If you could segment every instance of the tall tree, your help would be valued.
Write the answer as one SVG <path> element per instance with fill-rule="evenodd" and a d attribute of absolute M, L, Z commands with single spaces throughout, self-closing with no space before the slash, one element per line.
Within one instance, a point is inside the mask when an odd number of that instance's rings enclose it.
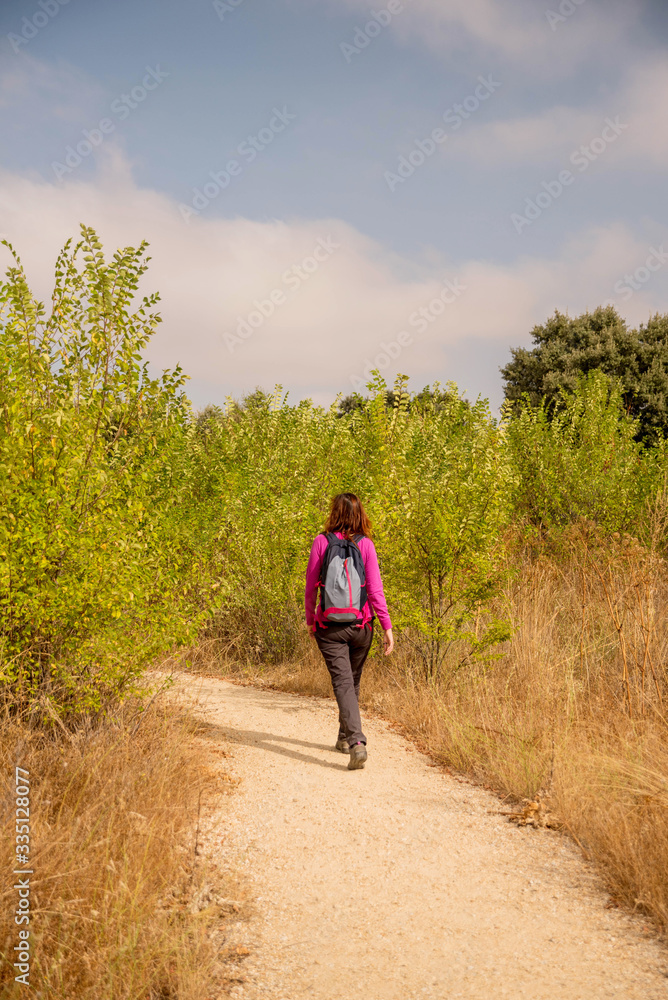
<path fill-rule="evenodd" d="M 653 444 L 663 435 L 668 435 L 668 315 L 657 314 L 636 329 L 629 329 L 625 321 L 612 306 L 605 306 L 572 318 L 557 311 L 545 324 L 534 327 L 532 337 L 535 345 L 533 349 L 512 348 L 512 360 L 501 370 L 505 383 L 505 397 L 517 412 L 521 407 L 521 400 L 526 394 L 532 406 L 537 406 L 544 399 L 555 406 L 561 405 L 560 389 L 574 390 L 579 376 L 597 368 L 620 380 L 624 405 L 629 413 L 639 420 L 639 437 L 645 444 Z"/>

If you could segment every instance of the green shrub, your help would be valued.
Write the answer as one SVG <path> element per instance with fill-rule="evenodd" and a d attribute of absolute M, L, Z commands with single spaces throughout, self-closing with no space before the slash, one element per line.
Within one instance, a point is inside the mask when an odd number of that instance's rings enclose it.
<path fill-rule="evenodd" d="M 502 536 L 510 514 L 510 472 L 502 437 L 485 400 L 472 405 L 462 397 L 452 382 L 444 394 L 439 387 L 413 398 L 411 407 L 403 376 L 394 386 L 394 407 L 385 407 L 386 387 L 380 378 L 370 385 L 375 396 L 354 419 L 354 434 L 363 440 L 363 463 L 373 473 L 367 488 L 368 507 L 374 517 L 387 594 L 397 627 L 411 645 L 428 679 L 439 676 L 447 657 L 452 670 L 483 654 L 510 634 L 508 623 L 490 613 L 491 603 L 500 582 L 498 567 Z"/>
<path fill-rule="evenodd" d="M 297 651 L 303 631 L 303 583 L 310 542 L 322 528 L 332 495 L 349 489 L 362 497 L 375 524 L 377 544 L 392 614 L 399 629 L 414 645 L 427 675 L 436 676 L 451 645 L 458 644 L 462 664 L 509 634 L 507 624 L 485 615 L 499 580 L 493 564 L 508 517 L 509 473 L 503 442 L 485 402 L 470 406 L 451 384 L 445 394 L 438 387 L 410 401 L 401 378 L 390 394 L 381 378 L 370 384 L 371 396 L 344 416 L 333 406 L 328 412 L 305 401 L 292 408 L 278 391 L 274 398 L 253 396 L 251 405 L 229 405 L 226 412 L 210 410 L 199 418 L 195 452 L 202 477 L 209 477 L 209 495 L 217 497 L 221 544 L 219 567 L 223 599 L 208 634 L 224 641 L 230 651 L 247 658 L 277 662 Z"/>
<path fill-rule="evenodd" d="M 578 378 L 573 392 L 560 390 L 560 404 L 552 413 L 552 404 L 544 400 L 534 408 L 526 398 L 520 413 L 506 424 L 506 432 L 515 472 L 516 488 L 514 502 L 516 515 L 542 527 L 563 526 L 584 517 L 609 530 L 637 530 L 645 502 L 658 487 L 663 466 L 662 451 L 644 449 L 636 440 L 637 422 L 625 414 L 619 384 L 598 369 Z"/>
<path fill-rule="evenodd" d="M 291 406 L 279 387 L 193 415 L 182 389 L 184 377 L 179 369 L 151 379 L 141 355 L 159 320 L 155 295 L 137 301 L 138 284 L 147 267 L 146 248 L 118 250 L 108 262 L 93 230 L 82 228 L 82 240 L 59 256 L 50 310 L 33 298 L 17 257 L 0 289 L 0 678 L 16 703 L 60 707 L 61 712 L 95 709 L 128 690 L 149 659 L 208 636 L 242 659 L 279 663 L 304 648 L 303 584 L 310 543 L 322 527 L 332 495 L 347 490 L 360 494 L 372 518 L 390 611 L 400 637 L 428 680 L 449 679 L 461 666 L 489 658 L 511 630 L 499 600 L 504 539 L 513 522 L 556 529 L 585 517 L 606 531 L 629 530 L 642 534 L 648 502 L 663 490 L 666 464 L 663 442 L 650 450 L 637 443 L 637 424 L 626 415 L 620 386 L 597 369 L 560 389 L 557 403 L 527 398 L 499 425 L 485 401 L 467 402 L 454 384 L 430 386 L 411 396 L 401 375 L 390 389 L 377 373 L 368 387 L 370 395 L 323 409 L 306 400 Z"/>
<path fill-rule="evenodd" d="M 18 257 L 0 288 L 0 661 L 2 679 L 19 701 L 49 694 L 59 703 L 74 708 L 97 708 L 107 696 L 124 690 L 152 654 L 182 636 L 186 613 L 178 594 L 183 576 L 178 553 L 164 550 L 165 526 L 181 497 L 174 478 L 175 452 L 182 448 L 187 428 L 188 402 L 179 390 L 184 380 L 179 369 L 152 380 L 140 356 L 158 321 L 152 295 L 132 308 L 139 280 L 146 268 L 145 248 L 120 250 L 106 263 L 95 233 L 82 227 L 82 239 L 73 249 L 69 243 L 58 259 L 50 312 L 32 296 Z"/>

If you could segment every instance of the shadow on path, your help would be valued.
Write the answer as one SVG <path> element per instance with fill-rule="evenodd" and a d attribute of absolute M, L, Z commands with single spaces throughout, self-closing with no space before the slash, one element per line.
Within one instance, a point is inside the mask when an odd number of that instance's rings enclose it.
<path fill-rule="evenodd" d="M 285 736 L 270 733 L 238 729 L 228 726 L 221 726 L 209 723 L 202 723 L 207 729 L 199 734 L 205 738 L 217 741 L 222 738 L 230 742 L 261 749 L 302 762 L 313 764 L 326 768 L 338 770 L 347 770 L 347 763 L 339 762 L 343 756 L 330 745 L 309 742 Z M 305 753 L 301 753 L 292 748 L 301 747 L 331 752 L 338 760 L 327 761 Z M 289 744 L 288 748 L 281 744 Z"/>

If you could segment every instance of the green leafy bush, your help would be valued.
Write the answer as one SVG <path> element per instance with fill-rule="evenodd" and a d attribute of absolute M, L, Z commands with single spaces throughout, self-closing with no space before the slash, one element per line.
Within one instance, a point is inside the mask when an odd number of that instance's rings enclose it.
<path fill-rule="evenodd" d="M 181 496 L 174 479 L 174 457 L 187 432 L 188 402 L 179 390 L 184 380 L 179 369 L 152 380 L 140 356 L 159 319 L 152 309 L 158 297 L 145 298 L 133 309 L 139 280 L 146 268 L 145 247 L 119 251 L 106 263 L 94 231 L 82 228 L 82 240 L 73 248 L 69 243 L 57 261 L 55 287 L 49 311 L 32 296 L 18 257 L 0 289 L 0 609 L 2 624 L 0 647 L 2 677 L 19 700 L 50 692 L 62 706 L 98 707 L 106 695 L 124 689 L 152 654 L 182 636 L 184 612 L 178 597 L 183 568 L 176 552 L 164 552 L 164 527 Z"/>
<path fill-rule="evenodd" d="M 552 404 L 545 399 L 535 408 L 527 397 L 519 414 L 508 422 L 506 433 L 516 474 L 515 510 L 517 515 L 543 527 L 563 526 L 583 517 L 611 531 L 640 529 L 644 502 L 657 490 L 662 477 L 663 450 L 646 451 L 636 440 L 637 422 L 626 415 L 619 384 L 599 370 L 578 378 L 573 392 L 560 390 L 559 406 L 552 412 Z"/>
<path fill-rule="evenodd" d="M 353 434 L 363 441 L 362 463 L 372 474 L 364 492 L 374 519 L 392 614 L 401 633 L 411 644 L 427 678 L 438 677 L 448 656 L 452 670 L 483 654 L 510 634 L 508 623 L 489 612 L 500 582 L 498 570 L 502 534 L 509 520 L 510 471 L 501 435 L 485 400 L 470 405 L 450 382 L 447 393 L 435 390 L 410 399 L 403 376 L 395 383 L 393 408 L 385 406 L 386 387 L 380 378 L 370 385 L 374 397 L 353 419 Z"/>
<path fill-rule="evenodd" d="M 303 637 L 303 579 L 311 540 L 321 530 L 332 494 L 347 490 L 361 494 L 375 524 L 376 539 L 392 614 L 399 629 L 414 647 L 427 676 L 436 676 L 453 644 L 458 645 L 461 664 L 508 636 L 508 625 L 486 614 L 499 581 L 493 564 L 509 514 L 509 468 L 501 436 L 484 402 L 471 406 L 452 386 L 413 398 L 411 407 L 403 378 L 390 393 L 380 377 L 369 385 L 372 394 L 346 415 L 303 402 L 292 408 L 278 391 L 273 398 L 254 395 L 244 407 L 230 403 L 225 412 L 210 410 L 200 418 L 195 443 L 196 463 L 209 482 L 208 493 L 217 498 L 221 545 L 218 556 L 223 598 L 209 631 L 237 655 L 276 662 L 294 653 Z"/>
<path fill-rule="evenodd" d="M 55 288 L 49 309 L 34 299 L 17 257 L 0 289 L 0 678 L 15 702 L 69 711 L 95 709 L 132 689 L 134 680 L 153 656 L 209 638 L 243 660 L 280 662 L 304 649 L 303 584 L 310 543 L 322 526 L 333 494 L 348 490 L 360 494 L 371 515 L 391 613 L 401 640 L 427 680 L 449 680 L 459 668 L 490 658 L 512 631 L 500 599 L 504 541 L 513 523 L 556 529 L 585 517 L 604 531 L 631 530 L 641 535 L 648 502 L 663 489 L 666 463 L 663 442 L 650 450 L 638 443 L 638 424 L 626 415 L 623 387 L 597 369 L 558 389 L 556 400 L 525 397 L 498 424 L 485 401 L 467 402 L 454 384 L 429 386 L 412 396 L 402 375 L 391 388 L 376 374 L 368 387 L 369 397 L 356 396 L 325 409 L 305 400 L 292 406 L 279 388 L 194 415 L 182 390 L 184 377 L 179 369 L 152 379 L 141 356 L 159 321 L 156 295 L 138 299 L 138 286 L 147 266 L 146 248 L 118 250 L 108 262 L 94 232 L 83 227 L 80 243 L 67 245 L 57 262 Z"/>

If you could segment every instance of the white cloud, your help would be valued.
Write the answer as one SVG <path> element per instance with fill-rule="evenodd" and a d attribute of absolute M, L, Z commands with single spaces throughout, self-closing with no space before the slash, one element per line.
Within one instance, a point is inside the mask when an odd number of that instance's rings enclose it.
<path fill-rule="evenodd" d="M 66 123 L 77 122 L 92 112 L 105 94 L 105 89 L 88 74 L 62 59 L 53 64 L 41 61 L 24 52 L 16 56 L 0 58 L 0 108 L 20 109 L 22 115 L 29 116 L 32 124 L 41 119 L 57 119 Z"/>
<path fill-rule="evenodd" d="M 665 169 L 668 165 L 668 65 L 665 57 L 655 62 L 650 60 L 635 70 L 622 89 L 623 110 L 628 116 L 631 126 L 629 150 L 625 158 L 636 160 L 637 165 L 652 168 Z"/>
<path fill-rule="evenodd" d="M 461 52 L 469 56 L 506 59 L 514 71 L 524 68 L 541 77 L 561 77 L 571 72 L 575 66 L 609 59 L 611 49 L 623 40 L 639 16 L 639 4 L 626 4 L 619 0 L 576 0 L 572 15 L 552 29 L 545 13 L 550 9 L 558 11 L 561 0 L 537 4 L 534 0 L 403 0 L 403 11 L 392 19 L 388 28 L 402 41 L 417 40 L 440 56 Z M 380 0 L 376 8 L 370 8 L 367 0 L 343 0 L 345 6 L 359 13 L 361 27 L 374 9 L 387 6 Z M 334 0 L 340 10 L 342 0 Z"/>
<path fill-rule="evenodd" d="M 174 201 L 160 193 L 137 187 L 121 154 L 109 149 L 95 181 L 72 180 L 58 185 L 10 174 L 0 174 L 0 226 L 22 256 L 30 282 L 42 297 L 49 295 L 56 252 L 83 222 L 96 227 L 108 251 L 148 238 L 152 260 L 143 291 L 161 290 L 163 320 L 149 355 L 160 368 L 181 363 L 186 372 L 211 387 L 211 398 L 280 382 L 300 395 L 328 396 L 351 389 L 350 376 L 357 374 L 403 330 L 414 334 L 414 342 L 384 371 L 389 378 L 398 370 L 413 374 L 417 384 L 452 377 L 447 352 L 473 339 L 489 345 L 515 345 L 526 340 L 533 325 L 545 319 L 557 307 L 575 313 L 610 298 L 614 280 L 646 259 L 648 243 L 618 226 L 584 233 L 550 260 L 527 256 L 505 266 L 480 260 L 431 262 L 419 278 L 405 278 L 416 269 L 342 220 L 332 219 L 259 222 L 201 216 L 185 224 Z M 253 334 L 229 353 L 222 338 L 269 299 L 275 288 L 287 297 Z M 651 309 L 666 309 L 666 278 L 661 271 L 627 306 L 630 320 L 645 318 Z M 446 278 L 467 286 L 421 333 L 409 323 L 409 315 L 438 298 Z M 477 360 L 475 369 L 459 373 L 461 384 L 475 394 L 485 362 Z M 290 289 L 284 274 L 296 265 L 305 269 L 298 288 Z M 330 253 L 321 247 L 317 270 L 308 262 L 319 242 L 341 244 Z M 653 229 L 653 239 L 668 239 L 668 230 Z"/>
<path fill-rule="evenodd" d="M 453 137 L 449 150 L 473 160 L 482 165 L 487 164 L 514 163 L 523 164 L 549 162 L 557 157 L 567 155 L 583 142 L 591 141 L 604 126 L 603 116 L 599 113 L 567 107 L 558 106 L 535 115 L 495 121 L 477 126 L 473 123 L 461 134 Z"/>
<path fill-rule="evenodd" d="M 474 122 L 445 149 L 445 153 L 456 152 L 481 164 L 548 163 L 560 158 L 567 160 L 571 152 L 583 144 L 587 145 L 602 133 L 608 118 L 617 119 L 628 126 L 611 149 L 612 156 L 605 156 L 602 161 L 609 167 L 631 166 L 641 169 L 665 169 L 668 163 L 668 64 L 663 59 L 646 61 L 629 69 L 615 92 L 597 96 L 596 101 L 583 108 L 560 106 L 549 108 L 535 115 L 495 121 L 476 126 Z"/>

